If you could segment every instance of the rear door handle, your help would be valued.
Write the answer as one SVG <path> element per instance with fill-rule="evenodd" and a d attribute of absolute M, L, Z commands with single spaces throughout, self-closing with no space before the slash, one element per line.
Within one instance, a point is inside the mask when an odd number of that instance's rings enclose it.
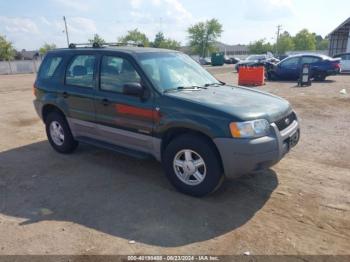
<path fill-rule="evenodd" d="M 108 99 L 104 98 L 103 100 L 102 98 L 102 103 L 104 106 L 108 106 L 110 103 L 110 101 Z"/>
<path fill-rule="evenodd" d="M 63 92 L 62 94 L 63 98 L 68 98 L 69 96 L 70 95 L 66 92 Z"/>

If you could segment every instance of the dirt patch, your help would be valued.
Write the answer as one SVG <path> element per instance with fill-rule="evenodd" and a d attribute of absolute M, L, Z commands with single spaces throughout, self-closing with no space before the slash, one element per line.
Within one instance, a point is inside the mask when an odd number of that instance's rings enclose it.
<path fill-rule="evenodd" d="M 11 125 L 18 127 L 22 127 L 29 126 L 33 125 L 41 121 L 40 120 L 38 117 L 34 117 L 32 118 L 26 118 L 16 119 L 15 121 L 11 121 L 10 124 Z"/>

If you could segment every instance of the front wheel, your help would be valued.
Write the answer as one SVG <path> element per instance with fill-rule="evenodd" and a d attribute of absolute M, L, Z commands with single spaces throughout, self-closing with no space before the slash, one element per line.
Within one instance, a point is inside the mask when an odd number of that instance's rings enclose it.
<path fill-rule="evenodd" d="M 167 177 L 177 190 L 186 194 L 199 197 L 204 196 L 218 189 L 224 177 L 219 157 L 213 145 L 204 138 L 194 135 L 183 135 L 172 140 L 165 150 L 162 163 Z"/>

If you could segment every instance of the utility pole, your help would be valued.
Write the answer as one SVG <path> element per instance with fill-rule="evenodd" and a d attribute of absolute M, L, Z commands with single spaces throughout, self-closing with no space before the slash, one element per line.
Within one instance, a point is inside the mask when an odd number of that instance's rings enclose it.
<path fill-rule="evenodd" d="M 64 15 L 63 18 L 65 26 L 65 30 L 66 36 L 67 44 L 68 48 L 70 43 L 69 42 L 69 37 L 67 25 L 66 18 Z"/>
<path fill-rule="evenodd" d="M 280 33 L 282 28 L 282 25 L 278 25 L 277 28 L 277 32 L 276 45 L 276 49 L 275 53 L 276 51 L 276 56 L 278 51 L 277 45 L 279 40 Z"/>

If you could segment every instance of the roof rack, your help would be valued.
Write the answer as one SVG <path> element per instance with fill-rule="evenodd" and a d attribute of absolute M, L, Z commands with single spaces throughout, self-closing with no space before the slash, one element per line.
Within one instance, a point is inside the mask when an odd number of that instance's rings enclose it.
<path fill-rule="evenodd" d="M 109 47 L 126 46 L 131 46 L 140 47 L 144 47 L 144 45 L 143 44 L 133 43 L 122 43 L 118 42 L 114 43 L 104 43 L 102 44 L 94 42 L 95 43 L 73 43 L 69 44 L 69 48 L 73 49 L 79 47 L 84 47 L 89 48 L 87 47 L 98 48 Z"/>

